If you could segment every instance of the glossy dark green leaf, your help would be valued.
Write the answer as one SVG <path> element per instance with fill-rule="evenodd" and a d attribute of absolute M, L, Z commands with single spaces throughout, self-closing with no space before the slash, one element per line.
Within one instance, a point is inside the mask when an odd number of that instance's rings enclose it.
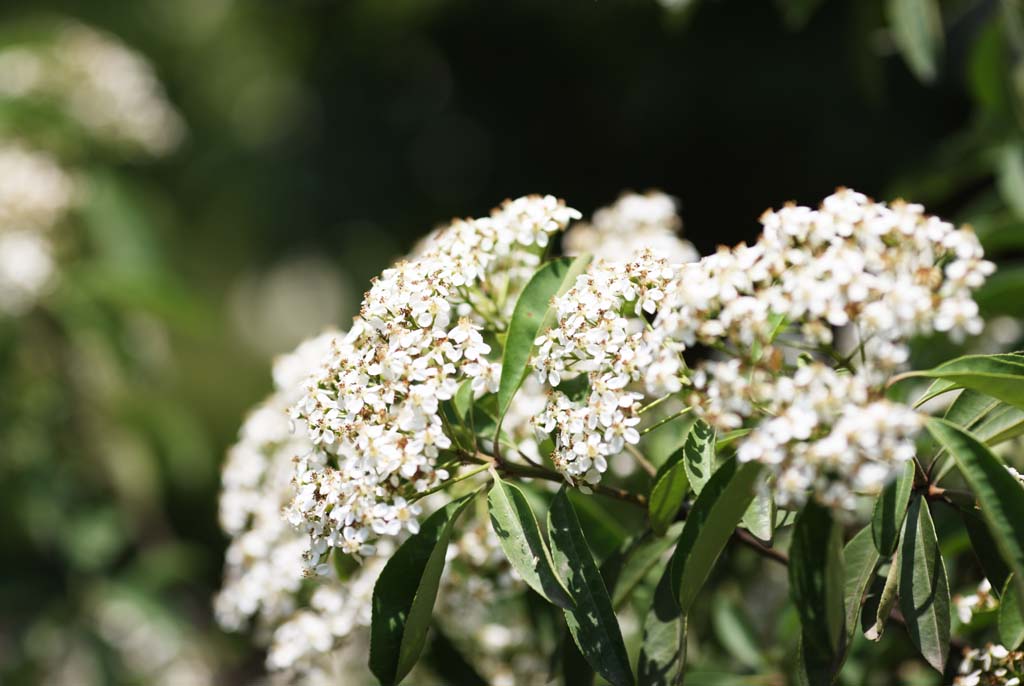
<path fill-rule="evenodd" d="M 844 604 L 845 581 L 841 530 L 828 509 L 811 500 L 799 513 L 794 526 L 789 565 L 790 592 L 800 618 L 804 660 L 819 670 L 831 666 L 829 671 L 834 675 L 846 643 Z"/>
<path fill-rule="evenodd" d="M 675 519 L 689 490 L 689 480 L 684 462 L 685 448 L 680 448 L 658 469 L 648 500 L 648 513 L 652 530 L 659 536 L 664 535 L 669 526 Z"/>
<path fill-rule="evenodd" d="M 943 31 L 939 6 L 937 0 L 887 0 L 886 5 L 887 17 L 893 40 L 910 70 L 921 81 L 928 83 L 934 81 L 937 76 L 939 55 L 943 45 Z"/>
<path fill-rule="evenodd" d="M 1008 355 L 968 355 L 951 360 L 932 369 L 914 372 L 907 375 L 932 378 L 985 394 L 1020 408 L 1024 408 L 1024 358 L 1010 354 Z"/>
<path fill-rule="evenodd" d="M 885 487 L 876 500 L 871 525 L 871 535 L 876 549 L 880 555 L 887 557 L 892 555 L 896 549 L 909 502 L 915 475 L 915 464 L 909 460 L 904 466 L 902 473 Z"/>
<path fill-rule="evenodd" d="M 954 424 L 970 430 L 999 404 L 998 400 L 978 391 L 968 389 L 964 389 L 951 404 L 945 413 L 944 418 Z"/>
<path fill-rule="evenodd" d="M 590 255 L 574 258 L 560 258 L 547 263 L 536 271 L 517 300 L 509 326 L 502 358 L 502 367 L 498 393 L 497 416 L 502 419 L 527 372 L 527 365 L 537 337 L 545 327 L 545 319 L 552 321 L 548 315 L 552 298 L 567 291 L 575 282 L 577 276 L 584 272 L 591 259 Z"/>
<path fill-rule="evenodd" d="M 1006 563 L 1003 559 L 997 545 L 990 532 L 986 523 L 978 510 L 961 508 L 959 511 L 970 541 L 972 549 L 982 569 L 992 588 L 997 594 L 1001 594 L 1004 587 L 1011 573 Z"/>
<path fill-rule="evenodd" d="M 1003 588 L 999 609 L 998 622 L 1000 641 L 1002 645 L 1011 650 L 1016 650 L 1024 640 L 1024 614 L 1018 596 L 1018 590 L 1012 579 L 1008 579 Z"/>
<path fill-rule="evenodd" d="M 572 608 L 573 604 L 569 593 L 555 572 L 550 552 L 543 538 L 539 525 L 526 497 L 519 487 L 505 482 L 496 476 L 488 497 L 489 513 L 492 525 L 507 558 L 514 569 L 531 588 L 550 602 L 564 609 Z"/>
<path fill-rule="evenodd" d="M 673 568 L 670 560 L 655 590 L 653 601 L 644 621 L 642 644 L 637 667 L 638 686 L 677 686 L 682 683 L 682 677 L 685 670 L 687 617 L 680 607 L 673 586 Z"/>
<path fill-rule="evenodd" d="M 933 523 L 926 501 L 921 497 L 915 497 L 909 506 L 900 552 L 899 603 L 912 642 L 927 662 L 940 673 L 944 671 L 949 652 L 950 638 L 950 596 L 945 566 L 940 553 Z"/>
<path fill-rule="evenodd" d="M 705 422 L 698 420 L 691 427 L 687 435 L 683 448 L 683 461 L 690 486 L 695 494 L 699 495 L 717 467 L 716 460 L 715 431 Z"/>
<path fill-rule="evenodd" d="M 753 498 L 756 481 L 763 465 L 752 461 L 739 466 L 734 458 L 723 464 L 712 476 L 690 509 L 670 564 L 673 574 L 672 581 L 679 605 L 684 614 L 688 612 L 710 574 L 713 567 Z"/>
<path fill-rule="evenodd" d="M 985 445 L 972 435 L 944 420 L 933 418 L 926 424 L 931 434 L 953 457 L 979 503 L 982 516 L 999 551 L 1013 573 L 1019 599 L 1024 601 L 1024 525 L 1024 487 L 991 452 Z"/>
<path fill-rule="evenodd" d="M 628 686 L 634 683 L 628 656 L 606 586 L 581 529 L 577 516 L 563 486 L 553 499 L 548 515 L 548 530 L 555 569 L 565 582 L 575 607 L 565 610 L 566 624 L 580 652 L 595 671 L 615 686 Z"/>
<path fill-rule="evenodd" d="M 843 557 L 845 568 L 845 592 L 844 596 L 845 618 L 845 626 L 849 640 L 856 628 L 866 592 L 875 576 L 880 557 L 872 538 L 871 527 L 865 527 L 846 544 L 843 550 Z"/>
<path fill-rule="evenodd" d="M 890 565 L 881 594 L 873 614 L 873 623 L 865 631 L 865 637 L 873 641 L 879 641 L 885 629 L 885 625 L 897 602 L 899 583 L 899 555 L 895 554 Z"/>
<path fill-rule="evenodd" d="M 459 515 L 473 499 L 475 493 L 454 501 L 430 515 L 422 524 L 419 532 L 405 541 L 387 562 L 374 588 L 372 603 L 371 641 L 369 663 L 372 673 L 386 686 L 391 686 L 400 682 L 414 666 L 423 649 L 454 523 Z"/>

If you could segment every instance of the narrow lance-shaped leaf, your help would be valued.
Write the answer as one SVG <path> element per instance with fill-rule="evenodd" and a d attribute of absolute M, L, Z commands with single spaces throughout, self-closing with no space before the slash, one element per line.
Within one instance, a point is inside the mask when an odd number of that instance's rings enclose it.
<path fill-rule="evenodd" d="M 639 686 L 676 686 L 681 683 L 686 659 L 686 641 L 687 617 L 679 606 L 677 597 L 673 590 L 673 569 L 670 561 L 657 586 L 651 606 L 644 620 L 642 644 L 638 661 L 637 672 Z"/>
<path fill-rule="evenodd" d="M 871 533 L 874 544 L 880 555 L 891 556 L 896 549 L 900 533 L 909 502 L 915 475 L 915 464 L 909 460 L 904 466 L 902 473 L 885 487 L 875 503 L 871 527 Z"/>
<path fill-rule="evenodd" d="M 587 254 L 576 258 L 560 258 L 547 263 L 535 272 L 519 297 L 508 328 L 502 360 L 502 367 L 498 393 L 498 418 L 502 419 L 527 372 L 527 365 L 537 336 L 553 323 L 548 315 L 552 298 L 565 292 L 573 285 L 578 275 L 584 272 L 591 259 Z"/>
<path fill-rule="evenodd" d="M 915 371 L 905 376 L 911 376 L 931 378 L 947 382 L 988 395 L 1020 408 L 1024 408 L 1024 357 L 1012 354 L 1001 355 L 970 355 L 957 358 L 944 363 L 930 370 Z"/>
<path fill-rule="evenodd" d="M 858 624 L 858 619 L 866 592 L 875 576 L 880 557 L 873 541 L 870 527 L 865 527 L 850 540 L 843 549 L 843 557 L 845 568 L 845 625 L 849 642 Z"/>
<path fill-rule="evenodd" d="M 673 572 L 673 585 L 683 614 L 687 613 L 710 574 L 714 565 L 754 496 L 755 483 L 763 465 L 751 461 L 740 465 L 732 458 L 716 471 L 690 509 L 670 565 Z"/>
<path fill-rule="evenodd" d="M 760 483 L 755 487 L 755 496 L 742 517 L 741 523 L 750 533 L 762 541 L 768 543 L 773 540 L 777 510 L 773 495 L 766 482 L 769 474 L 763 474 L 760 479 Z"/>
<path fill-rule="evenodd" d="M 390 686 L 399 683 L 413 667 L 423 649 L 454 523 L 458 516 L 474 498 L 475 493 L 452 502 L 430 515 L 422 524 L 419 532 L 405 541 L 388 560 L 375 585 L 372 600 L 371 642 L 369 660 L 370 669 L 383 685 Z"/>
<path fill-rule="evenodd" d="M 495 475 L 494 484 L 488 496 L 489 513 L 493 529 L 510 564 L 531 588 L 550 602 L 564 609 L 572 608 L 573 603 L 569 594 L 554 570 L 550 552 L 543 538 L 536 518 L 525 496 L 517 486 L 504 482 Z"/>
<path fill-rule="evenodd" d="M 844 569 L 841 529 L 834 521 L 829 510 L 812 500 L 805 506 L 796 519 L 790 551 L 789 577 L 791 593 L 800 618 L 802 639 L 802 654 L 809 671 L 828 674 L 830 678 L 834 675 L 846 643 L 844 608 Z"/>
<path fill-rule="evenodd" d="M 1014 650 L 1024 642 L 1024 614 L 1017 596 L 1018 592 L 1016 587 L 1011 579 L 1005 584 L 1000 601 L 998 620 L 998 625 L 1000 641 L 1007 649 Z"/>
<path fill-rule="evenodd" d="M 948 658 L 950 639 L 950 598 L 947 577 L 931 516 L 924 497 L 915 497 L 909 506 L 903 538 L 900 545 L 900 559 L 899 602 L 911 640 L 928 663 L 939 672 L 943 672 Z"/>
<path fill-rule="evenodd" d="M 873 624 L 867 627 L 864 633 L 866 638 L 873 641 L 879 641 L 884 631 L 885 625 L 897 601 L 899 582 L 899 555 L 894 553 L 873 618 Z"/>
<path fill-rule="evenodd" d="M 663 535 L 674 520 L 689 490 L 689 481 L 684 463 L 685 449 L 681 448 L 672 454 L 669 458 L 658 470 L 648 500 L 648 508 L 649 518 L 652 530 L 659 536 Z"/>
<path fill-rule="evenodd" d="M 1024 602 L 1024 525 L 1024 487 L 977 438 L 945 420 L 930 418 L 927 425 L 931 434 L 953 457 L 963 475 L 979 502 L 982 516 L 995 543 L 1013 575 L 1018 594 L 1018 600 Z"/>
<path fill-rule="evenodd" d="M 693 423 L 688 433 L 683 447 L 684 455 L 684 464 L 690 485 L 695 494 L 699 495 L 717 467 L 716 460 L 715 433 L 711 426 L 702 420 L 698 420 Z"/>
<path fill-rule="evenodd" d="M 548 529 L 555 569 L 565 581 L 574 602 L 574 608 L 565 610 L 565 618 L 571 634 L 581 653 L 594 670 L 615 686 L 631 686 L 634 682 L 629 660 L 607 588 L 584 536 L 574 509 L 563 486 L 554 498 L 548 514 Z"/>

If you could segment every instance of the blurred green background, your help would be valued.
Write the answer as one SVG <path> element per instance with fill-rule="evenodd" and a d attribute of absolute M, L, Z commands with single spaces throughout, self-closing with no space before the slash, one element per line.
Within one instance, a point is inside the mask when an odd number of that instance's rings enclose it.
<path fill-rule="evenodd" d="M 33 310 L 0 323 L 0 683 L 204 683 L 248 683 L 262 672 L 262 657 L 242 638 L 223 635 L 211 623 L 210 598 L 219 585 L 224 541 L 215 518 L 219 463 L 244 414 L 270 387 L 269 360 L 325 326 L 349 320 L 369 279 L 435 224 L 453 216 L 478 216 L 505 198 L 532 192 L 557 194 L 586 215 L 627 189 L 659 188 L 679 198 L 687 236 L 702 251 L 757 236 L 760 212 L 790 200 L 813 204 L 841 184 L 883 199 L 903 195 L 948 218 L 973 221 L 1002 270 L 982 301 L 989 314 L 1019 316 L 1024 216 L 1024 35 L 1021 4 L 1013 1 L 715 0 L 484 3 L 465 0 L 334 1 L 238 0 L 32 1 L 0 7 L 0 50 L 72 18 L 113 35 L 149 59 L 188 132 L 171 155 L 149 160 L 101 146 L 56 118 L 11 102 L 0 103 L 0 135 L 50 150 L 85 179 L 90 192 L 60 231 L 61 284 Z M 146 663 L 148 643 L 132 644 L 143 616 L 152 634 L 199 670 L 177 677 Z M 945 354 L 933 345 L 923 357 Z"/>

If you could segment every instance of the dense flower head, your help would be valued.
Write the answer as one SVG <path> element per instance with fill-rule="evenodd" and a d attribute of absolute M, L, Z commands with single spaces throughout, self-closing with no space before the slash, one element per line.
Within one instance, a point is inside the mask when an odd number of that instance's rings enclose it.
<path fill-rule="evenodd" d="M 590 223 L 576 223 L 564 234 L 563 245 L 567 255 L 589 254 L 610 261 L 626 261 L 647 250 L 673 263 L 694 262 L 700 257 L 693 245 L 679 236 L 682 226 L 674 198 L 658 191 L 650 191 L 644 194 L 623 193 L 613 205 L 596 210 Z"/>
<path fill-rule="evenodd" d="M 74 200 L 74 181 L 51 156 L 14 142 L 0 144 L 0 313 L 17 314 L 30 307 L 52 282 L 55 270 L 51 232 L 69 210 Z"/>
<path fill-rule="evenodd" d="M 372 538 L 418 531 L 420 507 L 409 499 L 449 478 L 441 457 L 453 445 L 442 420 L 441 403 L 452 398 L 461 383 L 468 381 L 477 395 L 497 390 L 501 364 L 491 359 L 492 347 L 481 334 L 485 327 L 505 327 L 515 301 L 552 237 L 579 214 L 551 196 L 531 196 L 506 202 L 486 218 L 456 221 L 433 235 L 417 255 L 386 270 L 374 282 L 348 335 L 335 341 L 320 371 L 308 381 L 306 395 L 294 406 L 293 417 L 305 425 L 309 438 L 319 451 L 300 461 L 296 475 L 297 493 L 289 513 L 294 524 L 304 524 L 313 538 L 313 560 L 333 547 L 357 556 L 372 553 Z"/>
<path fill-rule="evenodd" d="M 571 481 L 597 482 L 609 457 L 636 437 L 635 419 L 644 400 L 677 394 L 717 430 L 751 429 L 739 443 L 739 460 L 758 460 L 769 465 L 780 501 L 799 505 L 811 491 L 827 503 L 850 508 L 854 493 L 877 491 L 912 455 L 921 420 L 913 410 L 884 398 L 884 382 L 907 362 L 909 338 L 939 332 L 956 338 L 980 332 L 982 323 L 972 294 L 993 271 L 974 233 L 925 214 L 922 206 L 898 201 L 887 205 L 842 188 L 815 209 L 790 205 L 762 216 L 763 233 L 756 243 L 721 249 L 695 263 L 671 263 L 658 254 L 646 253 L 626 264 L 596 258 L 575 286 L 557 299 L 558 324 L 538 340 L 532 367 L 554 389 L 547 409 L 536 425 L 555 439 L 554 465 Z M 586 372 L 588 391 L 574 400 L 558 389 L 563 378 Z M 688 368 L 681 353 L 697 344 L 712 350 L 712 358 Z M 801 350 L 815 353 L 802 360 L 792 354 Z"/>
<path fill-rule="evenodd" d="M 137 149 L 151 155 L 163 155 L 174 149 L 184 137 L 184 126 L 180 115 L 168 102 L 163 88 L 147 60 L 112 36 L 76 22 L 65 22 L 51 39 L 11 46 L 0 51 L 0 98 L 19 98 L 40 99 L 56 103 L 69 117 L 97 138 Z"/>
<path fill-rule="evenodd" d="M 593 485 L 607 468 L 609 456 L 622 452 L 625 444 L 636 444 L 641 439 L 637 428 L 641 394 L 629 390 L 655 362 L 658 353 L 652 346 L 644 318 L 654 314 L 664 296 L 664 290 L 674 273 L 668 261 L 645 251 L 628 263 L 609 262 L 599 259 L 556 303 L 558 324 L 537 339 L 533 365 L 539 378 L 554 387 L 545 411 L 536 418 L 536 425 L 543 433 L 554 433 L 557 440 L 552 459 L 556 467 L 571 481 L 582 480 Z M 587 387 L 582 399 L 574 399 L 559 389 L 563 379 L 586 375 Z"/>

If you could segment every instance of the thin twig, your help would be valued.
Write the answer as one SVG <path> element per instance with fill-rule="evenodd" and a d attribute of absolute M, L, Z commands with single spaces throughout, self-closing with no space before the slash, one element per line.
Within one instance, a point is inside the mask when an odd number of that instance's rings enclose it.
<path fill-rule="evenodd" d="M 626 449 L 632 455 L 643 470 L 652 477 L 656 475 L 657 469 L 636 447 L 630 444 L 626 444 Z"/>

